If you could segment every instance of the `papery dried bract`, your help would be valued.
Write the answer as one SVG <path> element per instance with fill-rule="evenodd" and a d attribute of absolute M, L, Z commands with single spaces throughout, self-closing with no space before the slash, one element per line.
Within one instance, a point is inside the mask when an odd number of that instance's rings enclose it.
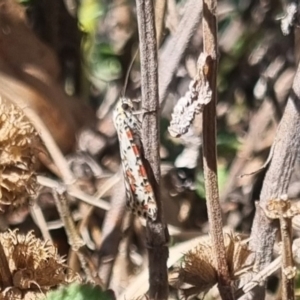
<path fill-rule="evenodd" d="M 185 297 L 188 297 L 192 295 L 203 294 L 207 293 L 218 281 L 217 272 L 217 266 L 214 257 L 214 252 L 211 243 L 210 237 L 202 239 L 197 247 L 189 252 L 184 256 L 182 265 L 176 272 L 176 276 L 171 284 L 182 291 Z M 243 243 L 240 235 L 232 233 L 224 233 L 224 240 L 226 252 L 227 263 L 229 268 L 229 272 L 232 280 L 237 280 L 245 271 L 249 269 L 246 264 L 246 260 L 251 253 Z"/>
<path fill-rule="evenodd" d="M 14 231 L 10 231 L 0 234 L 0 240 L 3 246 L 7 258 L 13 281 L 13 287 L 10 287 L 5 290 L 0 290 L 0 299 L 18 299 L 18 293 L 25 297 L 20 299 L 37 299 L 41 296 L 43 292 L 47 291 L 51 288 L 61 284 L 65 284 L 76 281 L 79 281 L 79 276 L 67 268 L 64 260 L 58 255 L 57 250 L 53 245 L 48 242 L 45 242 L 35 237 L 32 231 L 25 235 L 18 234 L 16 230 Z"/>
<path fill-rule="evenodd" d="M 22 111 L 10 102 L 0 99 L 0 183 L 0 203 L 14 207 L 20 206 L 25 203 L 28 196 L 34 194 L 37 186 L 35 171 L 37 160 L 37 150 L 41 145 L 38 134 L 33 126 L 27 119 Z"/>

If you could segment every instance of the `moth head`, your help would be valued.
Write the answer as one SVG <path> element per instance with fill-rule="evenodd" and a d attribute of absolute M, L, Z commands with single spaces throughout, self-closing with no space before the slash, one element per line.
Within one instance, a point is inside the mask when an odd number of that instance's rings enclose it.
<path fill-rule="evenodd" d="M 134 110 L 134 107 L 132 101 L 128 98 L 123 97 L 123 98 L 120 99 L 120 105 L 123 111 L 128 112 L 126 111 L 130 112 Z"/>
<path fill-rule="evenodd" d="M 121 97 L 118 102 L 115 109 L 114 108 L 113 117 L 113 121 L 116 128 L 122 127 L 124 122 L 124 118 L 125 118 L 129 115 L 131 115 L 134 110 L 134 107 L 132 102 L 130 99 L 123 97 Z"/>

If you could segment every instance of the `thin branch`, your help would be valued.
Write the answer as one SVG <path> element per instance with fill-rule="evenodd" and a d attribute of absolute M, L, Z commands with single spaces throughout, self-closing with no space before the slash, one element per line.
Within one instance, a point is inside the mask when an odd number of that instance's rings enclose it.
<path fill-rule="evenodd" d="M 141 64 L 142 103 L 144 111 L 142 127 L 142 139 L 145 159 L 149 164 L 149 173 L 154 175 L 151 181 L 155 195 L 158 212 L 157 221 L 148 220 L 146 229 L 149 259 L 149 281 L 150 285 L 149 292 L 150 299 L 168 299 L 168 279 L 167 268 L 168 250 L 167 245 L 169 236 L 166 225 L 163 221 L 163 216 L 162 205 L 160 197 L 160 164 L 159 149 L 160 145 L 159 140 L 159 112 L 158 89 L 157 54 L 157 46 L 155 33 L 153 0 L 136 0 L 140 46 Z"/>
<path fill-rule="evenodd" d="M 56 189 L 53 193 L 55 201 L 60 217 L 64 224 L 65 230 L 68 237 L 68 241 L 73 251 L 76 253 L 79 260 L 82 268 L 87 276 L 88 281 L 93 282 L 97 281 L 96 273 L 97 273 L 92 263 L 87 250 L 85 243 L 78 233 L 70 211 L 67 198 L 68 196 L 65 189 L 60 187 Z"/>
<path fill-rule="evenodd" d="M 258 273 L 247 283 L 240 289 L 236 291 L 235 295 L 237 299 L 238 298 L 241 297 L 243 293 L 248 293 L 257 286 L 260 282 L 265 280 L 271 275 L 274 273 L 280 268 L 282 256 L 279 256 L 271 263 L 264 269 Z"/>
<path fill-rule="evenodd" d="M 281 236 L 281 242 L 282 264 L 281 268 L 282 280 L 281 287 L 282 300 L 293 300 L 295 296 L 294 295 L 294 278 L 296 274 L 296 268 L 294 265 L 292 254 L 292 227 L 291 218 L 295 215 L 299 213 L 298 209 L 292 205 L 291 201 L 284 196 L 278 199 L 270 199 L 266 206 L 261 207 L 266 215 L 270 220 L 279 219 Z"/>
<path fill-rule="evenodd" d="M 13 281 L 11 272 L 9 266 L 6 254 L 5 253 L 2 243 L 0 241 L 0 266 L 1 284 L 2 290 L 5 290 L 5 288 L 14 286 L 13 285 Z"/>
<path fill-rule="evenodd" d="M 145 294 L 149 286 L 147 282 L 148 276 L 147 270 L 140 273 L 121 295 L 118 296 L 117 300 L 134 299 L 141 295 Z M 197 237 L 187 241 L 178 244 L 170 248 L 170 255 L 168 260 L 167 265 L 170 268 L 184 256 L 184 253 L 188 252 L 199 244 L 203 238 L 207 238 L 207 236 L 203 236 L 201 237 Z"/>
<path fill-rule="evenodd" d="M 249 282 L 246 283 L 241 289 L 237 290 L 235 294 L 236 298 L 240 298 L 242 293 L 248 293 L 263 281 L 264 281 L 271 275 L 277 271 L 280 267 L 282 263 L 282 255 L 280 255 L 273 261 L 269 264 L 262 270 L 254 275 Z M 294 240 L 293 245 L 293 257 L 296 258 L 299 256 L 299 247 L 298 247 L 300 239 L 299 238 Z"/>
<path fill-rule="evenodd" d="M 64 187 L 66 188 L 69 195 L 74 197 L 86 203 L 91 205 L 105 210 L 109 210 L 110 208 L 110 204 L 103 200 L 97 197 L 91 196 L 82 191 L 74 185 L 70 185 L 66 186 L 66 185 L 58 181 L 49 178 L 44 176 L 39 175 L 38 177 L 37 175 L 37 181 L 40 185 L 55 189 L 59 187 Z"/>
<path fill-rule="evenodd" d="M 281 273 L 282 283 L 282 300 L 295 300 L 294 283 L 294 279 L 296 272 L 293 261 L 292 254 L 292 229 L 291 218 L 285 218 L 283 215 L 283 207 L 284 206 L 280 205 L 280 215 L 279 222 L 280 220 L 281 242 L 282 264 Z M 288 200 L 281 200 L 284 201 L 290 201 Z"/>
<path fill-rule="evenodd" d="M 217 4 L 217 0 L 203 0 L 203 37 L 204 53 L 212 58 L 211 67 L 207 76 L 212 92 L 212 97 L 211 102 L 204 107 L 203 116 L 203 159 L 206 195 L 207 201 L 208 215 L 210 226 L 210 231 L 218 273 L 218 286 L 222 299 L 233 299 L 230 276 L 226 259 L 226 254 L 223 235 L 221 209 L 219 199 L 219 195 L 217 177 L 217 167 L 216 132 L 216 113 L 217 91 L 216 85 L 217 69 L 217 62 L 218 56 L 217 51 L 217 20 L 216 16 Z"/>
<path fill-rule="evenodd" d="M 155 1 L 155 22 L 157 41 L 157 43 L 158 49 L 161 42 L 163 35 L 164 26 L 165 16 L 167 5 L 167 0 L 162 0 L 158 1 Z"/>
<path fill-rule="evenodd" d="M 46 221 L 45 217 L 40 206 L 35 202 L 30 208 L 30 212 L 31 216 L 36 224 L 39 228 L 40 229 L 44 240 L 47 241 L 47 240 L 51 241 L 52 244 L 53 242 L 53 241 L 47 225 L 48 225 Z"/>
<path fill-rule="evenodd" d="M 287 103 L 286 108 L 278 128 L 273 146 L 273 153 L 271 161 L 265 177 L 260 197 L 260 206 L 265 207 L 270 199 L 280 198 L 287 193 L 291 175 L 293 170 L 300 142 L 300 116 L 299 112 L 300 108 L 300 64 L 295 76 L 291 93 Z M 277 223 L 270 221 L 257 205 L 257 209 L 251 233 L 250 250 L 255 251 L 255 271 L 258 272 L 263 269 L 271 262 L 274 244 L 278 228 Z M 250 293 L 246 295 L 244 299 L 264 299 L 265 295 L 265 283 L 264 281 Z"/>

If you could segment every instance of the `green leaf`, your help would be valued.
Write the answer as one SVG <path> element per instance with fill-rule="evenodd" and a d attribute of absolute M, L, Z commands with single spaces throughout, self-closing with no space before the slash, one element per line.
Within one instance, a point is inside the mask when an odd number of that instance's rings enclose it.
<path fill-rule="evenodd" d="M 46 296 L 46 300 L 86 300 L 84 299 L 93 300 L 111 300 L 115 299 L 110 293 L 106 291 L 106 292 L 101 291 L 100 287 L 87 284 L 79 284 L 75 283 L 68 286 L 62 287 L 55 291 L 53 291 L 49 292 Z"/>

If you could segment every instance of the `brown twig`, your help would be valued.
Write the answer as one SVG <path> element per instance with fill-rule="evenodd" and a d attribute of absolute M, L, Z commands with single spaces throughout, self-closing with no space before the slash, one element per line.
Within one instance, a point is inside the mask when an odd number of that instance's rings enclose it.
<path fill-rule="evenodd" d="M 156 221 L 148 220 L 146 229 L 149 259 L 149 281 L 150 285 L 149 292 L 150 299 L 168 299 L 168 279 L 167 268 L 168 250 L 167 245 L 169 237 L 166 225 L 163 221 L 163 214 L 159 186 L 160 181 L 159 130 L 159 112 L 158 89 L 157 54 L 157 46 L 155 33 L 153 0 L 136 0 L 138 24 L 140 44 L 141 68 L 142 104 L 144 111 L 142 126 L 142 139 L 145 159 L 149 164 L 154 176 L 151 181 L 154 191 L 158 208 L 158 215 Z"/>
<path fill-rule="evenodd" d="M 254 277 L 252 277 L 250 281 L 246 283 L 243 287 L 236 291 L 235 295 L 237 299 L 238 298 L 241 297 L 242 293 L 247 293 L 249 292 L 261 282 L 266 280 L 267 278 L 278 270 L 282 264 L 282 255 L 280 255 L 273 261 L 269 264 L 262 270 L 258 273 L 255 273 Z M 299 238 L 294 240 L 293 245 L 293 252 L 292 254 L 294 258 L 300 257 L 299 256 L 299 243 L 300 239 Z"/>
<path fill-rule="evenodd" d="M 300 66 L 299 64 L 294 80 L 292 90 L 287 103 L 286 108 L 276 134 L 275 140 L 273 144 L 273 153 L 269 168 L 266 173 L 260 197 L 260 206 L 265 207 L 270 199 L 280 198 L 282 195 L 286 195 L 290 179 L 299 147 L 300 139 L 299 135 L 300 131 Z M 265 215 L 262 210 L 258 208 L 255 216 L 251 234 L 250 249 L 255 252 L 255 262 L 254 267 L 257 272 L 265 268 L 270 263 L 272 258 L 273 248 L 278 227 L 275 223 L 270 221 Z M 265 291 L 265 282 L 261 282 L 259 286 L 254 289 L 251 293 L 245 295 L 245 299 L 264 299 Z"/>
<path fill-rule="evenodd" d="M 255 273 L 255 276 L 251 278 L 251 280 L 245 284 L 242 288 L 238 289 L 235 293 L 235 296 L 237 299 L 241 297 L 244 293 L 248 293 L 257 286 L 260 282 L 265 280 L 271 275 L 277 271 L 280 267 L 282 258 L 283 257 L 279 256 L 264 269 L 259 272 L 260 273 Z"/>
<path fill-rule="evenodd" d="M 8 262 L 3 246 L 1 242 L 0 243 L 0 266 L 1 282 L 1 286 L 3 291 L 5 288 L 13 286 L 12 274 L 11 273 Z"/>
<path fill-rule="evenodd" d="M 53 242 L 47 223 L 41 208 L 36 201 L 30 208 L 30 212 L 31 216 L 41 231 L 43 238 L 46 242 L 47 240 L 51 241 L 52 244 Z"/>
<path fill-rule="evenodd" d="M 82 191 L 74 185 L 66 185 L 58 181 L 49 178 L 44 176 L 39 175 L 38 177 L 37 175 L 37 181 L 40 185 L 55 189 L 59 187 L 65 187 L 67 190 L 69 195 L 81 200 L 82 201 L 93 206 L 98 207 L 105 210 L 109 210 L 111 208 L 110 207 L 109 203 L 97 197 L 89 195 Z"/>
<path fill-rule="evenodd" d="M 282 282 L 282 300 L 291 300 L 295 299 L 294 286 L 294 278 L 296 275 L 296 268 L 294 265 L 292 254 L 292 219 L 291 221 L 292 216 L 287 216 L 287 213 L 291 205 L 291 201 L 284 197 L 276 202 L 280 205 L 276 205 L 278 208 L 280 226 L 281 238 L 281 242 L 282 264 L 281 268 Z"/>
<path fill-rule="evenodd" d="M 85 243 L 78 233 L 69 208 L 68 201 L 67 197 L 68 197 L 67 193 L 65 189 L 59 186 L 53 193 L 55 201 L 60 217 L 64 224 L 69 243 L 72 249 L 77 255 L 81 266 L 85 273 L 87 277 L 88 281 L 93 282 L 98 281 L 96 275 L 97 273 L 89 257 Z"/>
<path fill-rule="evenodd" d="M 267 217 L 272 220 L 274 219 L 278 219 L 280 224 L 281 240 L 282 266 L 281 265 L 282 283 L 282 287 L 281 292 L 283 300 L 293 300 L 295 296 L 294 293 L 294 278 L 296 274 L 296 268 L 294 265 L 292 254 L 292 227 L 291 218 L 295 215 L 299 213 L 299 209 L 297 207 L 293 207 L 291 201 L 287 197 L 283 195 L 280 199 L 270 199 L 268 202 L 266 207 L 262 207 Z"/>
<path fill-rule="evenodd" d="M 155 22 L 157 41 L 157 43 L 158 49 L 161 42 L 163 35 L 164 23 L 166 10 L 167 4 L 167 0 L 162 0 L 160 1 L 156 1 L 155 4 Z"/>
<path fill-rule="evenodd" d="M 218 273 L 219 290 L 222 299 L 233 299 L 230 276 L 226 260 L 226 254 L 225 250 L 222 226 L 222 220 L 217 178 L 216 143 L 216 105 L 217 97 L 216 93 L 217 59 L 217 20 L 216 18 L 217 0 L 203 0 L 203 35 L 204 53 L 212 58 L 211 69 L 207 75 L 212 92 L 211 102 L 204 107 L 203 116 L 203 159 L 206 195 L 207 200 L 208 214 L 210 226 L 210 231 Z"/>
<path fill-rule="evenodd" d="M 282 259 L 282 273 L 281 271 L 282 277 L 282 300 L 291 300 L 295 299 L 294 286 L 294 279 L 296 272 L 293 266 L 292 249 L 292 233 L 291 218 L 287 218 L 283 217 L 281 210 L 280 219 L 280 227 L 282 243 L 281 245 Z"/>

